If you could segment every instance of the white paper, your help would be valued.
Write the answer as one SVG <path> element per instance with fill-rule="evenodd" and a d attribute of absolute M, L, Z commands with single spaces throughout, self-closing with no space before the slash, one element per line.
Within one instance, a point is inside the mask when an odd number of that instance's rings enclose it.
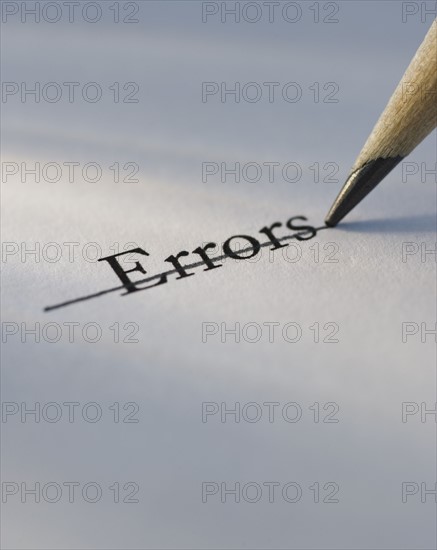
<path fill-rule="evenodd" d="M 183 263 L 200 261 L 191 251 L 208 241 L 221 245 L 233 235 L 247 235 L 266 242 L 259 229 L 279 221 L 278 237 L 294 233 L 284 226 L 290 217 L 305 216 L 312 227 L 319 227 L 370 130 L 432 21 L 415 15 L 402 22 L 402 3 L 337 2 L 339 23 L 316 23 L 309 2 L 294 3 L 302 10 L 301 19 L 292 24 L 281 20 L 233 24 L 214 19 L 202 24 L 202 2 L 140 2 L 139 24 L 112 24 L 107 4 L 102 2 L 103 20 L 31 24 L 12 18 L 4 25 L 3 80 L 9 82 L 98 82 L 105 91 L 101 101 L 24 102 L 12 95 L 3 104 L 3 161 L 19 167 L 18 174 L 2 178 L 3 462 L 3 544 L 8 548 L 434 548 L 436 533 L 434 496 L 422 491 L 436 489 L 435 414 L 420 415 L 436 406 L 436 362 L 435 331 L 436 264 L 434 250 L 436 222 L 436 179 L 422 171 L 435 167 L 435 133 L 406 160 L 414 164 L 398 166 L 337 228 L 320 230 L 315 237 L 272 252 L 267 245 L 250 261 L 226 259 L 221 268 L 189 270 L 196 275 L 179 280 L 172 273 L 165 284 L 125 296 L 119 290 L 47 311 L 43 309 L 121 285 L 107 261 L 94 261 L 126 246 L 144 248 L 150 256 L 135 255 L 148 274 L 130 273 L 132 280 L 155 275 L 172 268 L 165 258 L 182 250 L 190 251 Z M 222 101 L 212 96 L 202 103 L 202 82 L 264 82 L 296 83 L 303 93 L 300 101 Z M 98 163 L 103 172 L 99 182 L 69 181 L 67 168 L 58 182 L 22 180 L 22 162 L 29 168 L 37 161 L 49 171 L 48 163 Z M 265 169 L 259 182 L 221 180 L 220 173 L 202 182 L 202 163 L 280 163 L 271 184 Z M 113 83 L 137 83 L 139 103 L 113 103 Z M 114 163 L 137 163 L 136 183 L 114 182 Z M 323 98 L 331 81 L 338 87 L 336 103 L 315 102 L 312 87 L 317 81 Z M 287 163 L 297 163 L 302 172 L 298 182 L 285 182 L 280 172 Z M 317 162 L 322 180 L 338 165 L 333 182 L 314 181 Z M 229 413 L 221 422 L 220 410 L 240 407 L 240 422 Z M 91 501 L 98 486 L 102 497 L 94 504 L 82 496 L 87 482 Z M 40 421 L 22 413 L 39 402 Z M 39 483 L 40 503 L 24 491 Z M 99 342 L 89 342 L 96 324 L 102 332 Z M 79 482 L 70 503 L 67 482 Z M 223 491 L 239 485 L 239 500 Z M 332 8 L 320 2 L 320 17 L 326 17 Z M 238 327 L 239 342 L 223 330 Z M 69 342 L 70 323 L 76 323 L 74 342 Z M 34 327 L 40 334 L 40 342 L 25 331 Z M 60 328 L 59 342 L 49 342 Z M 121 502 L 114 502 L 117 482 Z"/>

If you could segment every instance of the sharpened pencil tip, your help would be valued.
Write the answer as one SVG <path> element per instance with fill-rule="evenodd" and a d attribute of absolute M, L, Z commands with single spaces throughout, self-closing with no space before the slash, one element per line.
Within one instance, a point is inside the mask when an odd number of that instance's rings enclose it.
<path fill-rule="evenodd" d="M 336 226 L 338 222 L 335 222 L 332 218 L 332 217 L 328 215 L 325 219 L 325 225 L 329 227 L 334 227 Z"/>
<path fill-rule="evenodd" d="M 385 178 L 385 176 L 404 158 L 401 156 L 385 158 L 378 158 L 370 161 L 365 164 L 351 173 L 328 213 L 324 223 L 329 227 L 334 227 L 371 191 Z"/>

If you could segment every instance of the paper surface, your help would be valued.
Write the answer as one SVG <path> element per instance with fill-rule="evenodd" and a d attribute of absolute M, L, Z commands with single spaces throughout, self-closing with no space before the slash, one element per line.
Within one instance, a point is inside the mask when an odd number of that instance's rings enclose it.
<path fill-rule="evenodd" d="M 220 13 L 202 22 L 202 2 L 139 2 L 138 23 L 113 23 L 114 11 L 101 1 L 102 19 L 94 24 L 83 20 L 21 24 L 18 13 L 3 24 L 3 81 L 30 84 L 60 83 L 63 95 L 57 103 L 11 93 L 2 105 L 3 169 L 19 172 L 2 176 L 2 402 L 3 545 L 7 548 L 435 548 L 435 498 L 436 454 L 435 408 L 436 396 L 436 351 L 435 340 L 436 292 L 436 197 L 435 178 L 436 142 L 433 134 L 336 228 L 319 230 L 316 236 L 273 251 L 266 245 L 249 261 L 227 258 L 217 270 L 197 267 L 183 280 L 169 274 L 167 283 L 125 296 L 118 290 L 45 312 L 44 308 L 120 286 L 120 280 L 103 257 L 140 246 L 150 255 L 134 255 L 148 273 L 130 272 L 131 280 L 157 275 L 173 267 L 164 259 L 183 250 L 190 252 L 180 263 L 200 262 L 192 250 L 209 242 L 218 243 L 217 256 L 228 238 L 243 234 L 267 243 L 259 229 L 279 221 L 278 237 L 296 234 L 284 225 L 291 217 L 306 217 L 300 224 L 319 228 L 370 130 L 432 21 L 415 14 L 403 21 L 402 3 L 318 2 L 321 22 L 308 2 L 297 3 L 302 17 L 291 24 L 279 16 L 270 24 L 266 11 L 259 22 L 220 23 Z M 231 95 L 202 95 L 203 83 L 256 84 L 236 103 Z M 83 83 L 97 82 L 104 93 L 95 103 L 82 100 Z M 80 82 L 70 104 L 64 82 Z M 285 93 L 302 92 L 294 103 L 283 99 L 284 84 L 292 83 Z M 40 162 L 40 182 L 24 171 Z M 240 162 L 240 182 L 225 170 Z M 278 83 L 272 103 L 265 82 Z M 72 182 L 65 163 L 77 163 Z M 118 9 L 125 18 L 132 8 L 120 3 Z M 96 164 L 102 171 L 100 181 L 92 181 Z M 247 101 L 260 89 L 263 95 L 258 102 Z M 37 407 L 39 422 L 25 411 Z M 137 103 L 122 102 L 130 92 Z M 25 489 L 36 488 L 40 502 Z M 70 500 L 71 481 L 78 483 Z M 40 341 L 27 331 L 37 329 Z M 272 183 L 268 167 L 275 168 Z"/>

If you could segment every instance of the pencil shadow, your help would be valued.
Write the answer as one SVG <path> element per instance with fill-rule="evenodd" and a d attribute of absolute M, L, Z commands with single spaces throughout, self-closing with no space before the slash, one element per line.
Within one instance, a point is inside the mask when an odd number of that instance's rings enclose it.
<path fill-rule="evenodd" d="M 364 220 L 353 222 L 346 222 L 340 223 L 338 227 L 346 231 L 353 232 L 382 233 L 424 232 L 436 231 L 437 227 L 437 214 L 426 214 L 424 215 L 419 215 L 394 218 Z"/>

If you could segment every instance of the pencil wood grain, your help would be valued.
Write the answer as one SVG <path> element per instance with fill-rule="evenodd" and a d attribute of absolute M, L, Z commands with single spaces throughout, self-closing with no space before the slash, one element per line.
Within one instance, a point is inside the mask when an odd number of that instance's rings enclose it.
<path fill-rule="evenodd" d="M 405 157 L 437 126 L 437 20 L 435 20 L 407 69 L 365 144 L 354 165 L 352 171 L 356 170 L 371 160 L 379 158 L 398 157 Z"/>
<path fill-rule="evenodd" d="M 343 187 L 333 204 L 325 220 L 326 225 L 334 226 L 347 214 L 373 189 L 380 183 L 390 171 L 418 145 L 437 125 L 437 20 L 434 21 L 403 76 L 357 158 Z"/>

